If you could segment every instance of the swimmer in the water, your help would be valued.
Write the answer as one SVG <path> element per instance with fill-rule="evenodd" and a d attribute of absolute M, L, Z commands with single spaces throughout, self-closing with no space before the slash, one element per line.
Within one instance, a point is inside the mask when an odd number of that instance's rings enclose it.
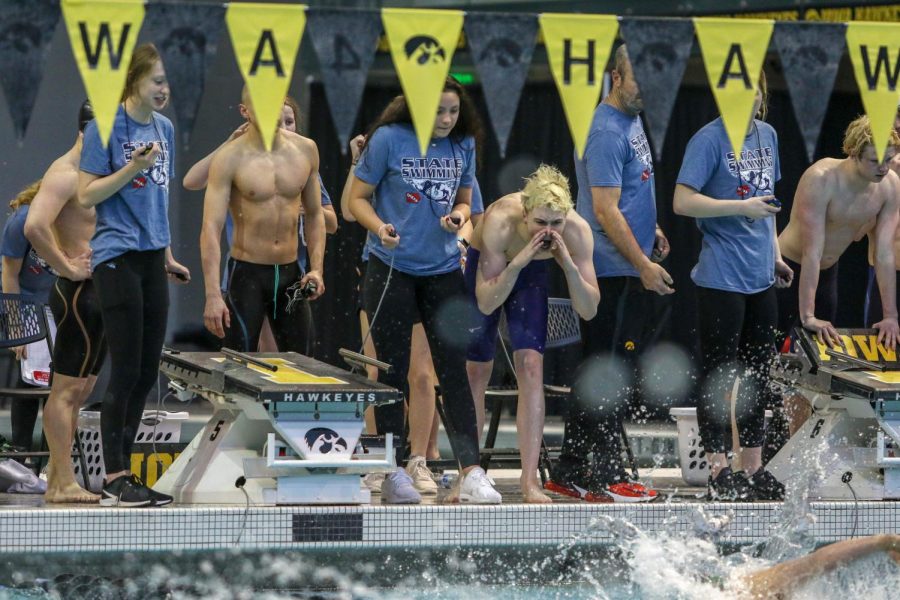
<path fill-rule="evenodd" d="M 760 600 L 791 598 L 801 587 L 812 580 L 878 552 L 885 552 L 900 565 L 900 534 L 883 534 L 859 538 L 839 541 L 821 548 L 803 557 L 786 561 L 740 578 L 741 586 L 739 597 Z"/>

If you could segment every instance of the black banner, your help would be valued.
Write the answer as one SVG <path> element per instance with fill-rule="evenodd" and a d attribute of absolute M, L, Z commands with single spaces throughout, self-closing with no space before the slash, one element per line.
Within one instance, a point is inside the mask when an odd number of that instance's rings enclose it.
<path fill-rule="evenodd" d="M 808 160 L 812 162 L 828 103 L 834 84 L 845 43 L 846 24 L 776 22 L 773 34 L 773 41 L 781 58 L 785 80 L 790 94 L 795 115 L 805 144 Z"/>
<path fill-rule="evenodd" d="M 660 159 L 667 129 L 674 105 L 691 50 L 694 34 L 693 21 L 682 19 L 623 18 L 620 23 L 620 30 L 626 43 L 635 79 L 640 89 L 649 135 L 655 158 Z"/>
<path fill-rule="evenodd" d="M 464 28 L 474 64 L 478 71 L 483 87 L 487 108 L 498 143 L 501 157 L 505 157 L 507 143 L 516 114 L 520 96 L 526 80 L 531 62 L 539 25 L 536 15 L 528 15 L 472 12 L 466 14 Z"/>
<path fill-rule="evenodd" d="M 21 142 L 24 138 L 40 85 L 49 48 L 60 15 L 59 0 L 12 0 L 4 3 L 0 15 L 0 80 L 9 108 L 17 138 Z"/>
<path fill-rule="evenodd" d="M 183 143 L 187 147 L 204 89 L 206 72 L 211 66 L 216 54 L 218 40 L 223 28 L 225 8 L 222 4 L 198 4 L 194 5 L 159 3 L 146 4 L 146 14 L 139 41 L 152 41 L 160 51 L 172 92 L 172 101 Z"/>
<path fill-rule="evenodd" d="M 348 141 L 351 137 L 366 84 L 367 75 L 373 61 L 382 26 L 380 15 L 377 11 L 352 11 L 309 8 L 307 12 L 307 31 L 318 57 L 325 92 L 342 153 L 346 154 Z"/>

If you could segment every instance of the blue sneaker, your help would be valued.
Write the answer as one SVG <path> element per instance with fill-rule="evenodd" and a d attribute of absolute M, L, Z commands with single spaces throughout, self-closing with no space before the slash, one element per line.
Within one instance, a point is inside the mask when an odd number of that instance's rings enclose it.
<path fill-rule="evenodd" d="M 386 476 L 381 488 L 382 503 L 387 504 L 417 504 L 421 502 L 421 496 L 414 486 L 413 480 L 407 472 L 403 468 L 399 468 Z"/>

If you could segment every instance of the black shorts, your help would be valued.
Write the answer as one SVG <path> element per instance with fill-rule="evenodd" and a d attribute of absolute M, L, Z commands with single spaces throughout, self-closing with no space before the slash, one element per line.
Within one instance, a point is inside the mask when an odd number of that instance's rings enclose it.
<path fill-rule="evenodd" d="M 268 316 L 279 352 L 294 351 L 308 356 L 311 352 L 311 328 L 309 302 L 300 294 L 302 274 L 296 262 L 279 265 L 262 265 L 229 258 L 227 263 L 228 273 L 228 288 L 223 296 L 231 315 L 231 326 L 225 330 L 224 346 L 244 352 L 256 352 L 259 344 L 259 338 L 264 319 Z"/>
<path fill-rule="evenodd" d="M 106 353 L 106 342 L 102 320 L 99 301 L 92 279 L 75 282 L 58 276 L 49 299 L 49 304 L 57 326 L 52 363 L 53 371 L 59 374 L 79 378 L 98 374 L 102 366 Z"/>

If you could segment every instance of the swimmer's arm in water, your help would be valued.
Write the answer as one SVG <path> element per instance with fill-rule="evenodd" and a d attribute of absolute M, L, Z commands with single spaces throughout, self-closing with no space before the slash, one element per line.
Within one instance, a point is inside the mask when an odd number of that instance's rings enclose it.
<path fill-rule="evenodd" d="M 208 182 L 210 168 L 214 155 L 231 141 L 242 135 L 246 132 L 249 126 L 249 122 L 245 122 L 234 131 L 230 135 L 224 142 L 205 157 L 193 165 L 188 171 L 183 179 L 183 188 L 194 191 L 205 189 Z"/>
<path fill-rule="evenodd" d="M 643 252 L 619 207 L 621 196 L 621 187 L 591 187 L 592 200 L 595 217 L 617 250 L 638 272 L 645 288 L 661 295 L 674 293 L 673 280 L 666 270 L 660 265 L 652 262 Z"/>
<path fill-rule="evenodd" d="M 351 222 L 355 222 L 356 218 L 352 213 L 350 207 L 350 191 L 352 183 L 354 179 L 354 169 L 358 161 L 366 139 L 364 135 L 356 135 L 349 143 L 349 148 L 351 152 L 351 164 L 342 192 L 340 203 L 341 210 L 344 220 Z"/>
<path fill-rule="evenodd" d="M 301 138 L 298 142 L 298 146 L 304 154 L 310 165 L 310 174 L 301 194 L 301 201 L 305 213 L 304 220 L 304 231 L 309 259 L 309 270 L 303 278 L 303 286 L 311 280 L 316 282 L 316 292 L 309 296 L 309 300 L 314 300 L 321 296 L 325 290 L 323 274 L 323 268 L 326 234 L 324 212 L 321 203 L 321 191 L 318 178 L 319 158 L 317 147 L 311 139 Z"/>
<path fill-rule="evenodd" d="M 90 251 L 76 257 L 68 257 L 60 247 L 54 234 L 53 226 L 62 210 L 70 199 L 78 192 L 78 173 L 69 169 L 64 172 L 55 172 L 46 174 L 30 206 L 24 229 L 25 235 L 40 256 L 60 275 L 73 281 L 80 281 L 91 277 L 90 258 Z"/>
<path fill-rule="evenodd" d="M 536 233 L 507 265 L 506 251 L 516 233 L 515 227 L 511 224 L 508 212 L 503 210 L 503 199 L 499 199 L 496 209 L 487 211 L 478 229 L 482 242 L 477 267 L 475 293 L 479 310 L 484 314 L 490 314 L 504 303 L 513 289 L 520 273 L 541 250 L 541 242 L 546 232 L 542 230 Z"/>
<path fill-rule="evenodd" d="M 835 329 L 830 322 L 817 319 L 815 315 L 815 296 L 819 280 L 821 260 L 824 249 L 826 230 L 826 218 L 830 197 L 827 188 L 826 174 L 821 170 L 814 167 L 807 170 L 801 178 L 795 193 L 791 216 L 792 220 L 797 217 L 802 248 L 801 271 L 798 285 L 799 301 L 799 312 L 802 325 L 819 336 L 827 344 L 839 347 L 839 338 Z"/>
<path fill-rule="evenodd" d="M 569 210 L 564 237 L 555 231 L 551 234 L 557 239 L 557 249 L 554 253 L 558 260 L 563 253 L 568 257 L 564 264 L 560 262 L 564 270 L 573 308 L 583 320 L 590 320 L 596 315 L 601 296 L 593 263 L 593 235 L 587 222 L 574 211 Z"/>
<path fill-rule="evenodd" d="M 775 199 L 773 195 L 754 197 L 743 200 L 716 199 L 705 195 L 689 186 L 677 183 L 673 201 L 673 208 L 675 213 L 682 216 L 701 218 L 733 216 L 743 216 L 756 219 L 776 215 L 781 209 L 768 203 Z"/>
<path fill-rule="evenodd" d="M 894 240 L 900 215 L 898 211 L 898 196 L 900 196 L 900 181 L 894 172 L 889 171 L 884 182 L 890 191 L 879 213 L 874 227 L 875 247 L 875 272 L 882 301 L 884 308 L 883 320 L 873 325 L 879 332 L 877 341 L 889 349 L 894 350 L 900 336 L 900 327 L 897 322 L 896 295 L 896 271 L 894 247 Z"/>
<path fill-rule="evenodd" d="M 788 561 L 743 577 L 746 592 L 752 599 L 771 599 L 788 597 L 798 588 L 813 579 L 876 552 L 888 552 L 893 560 L 900 562 L 900 536 L 892 533 L 840 541 L 821 548 L 806 556 Z"/>
<path fill-rule="evenodd" d="M 230 314 L 222 297 L 220 277 L 221 253 L 220 241 L 230 202 L 230 196 L 235 169 L 238 161 L 234 154 L 227 149 L 222 149 L 214 158 L 211 164 L 209 182 L 205 193 L 202 225 L 200 239 L 201 262 L 203 274 L 206 300 L 204 312 L 204 323 L 209 331 L 221 338 L 225 335 L 224 328 L 230 328 Z"/>
<path fill-rule="evenodd" d="M 83 171 L 79 171 L 78 200 L 79 204 L 85 208 L 91 208 L 106 200 L 128 184 L 139 173 L 153 166 L 160 153 L 160 144 L 153 144 L 149 151 L 139 151 L 132 153 L 131 160 L 118 170 L 108 175 L 103 176 Z"/>

